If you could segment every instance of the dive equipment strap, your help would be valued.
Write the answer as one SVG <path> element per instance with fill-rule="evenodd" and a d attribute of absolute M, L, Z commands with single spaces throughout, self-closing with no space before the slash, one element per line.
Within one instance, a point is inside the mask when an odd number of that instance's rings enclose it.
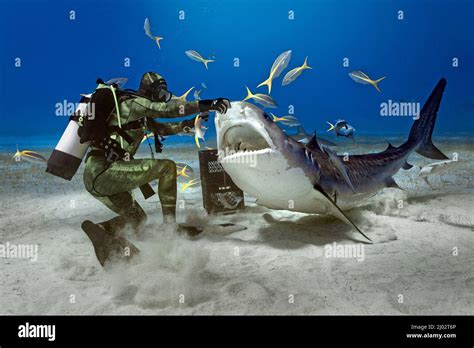
<path fill-rule="evenodd" d="M 121 119 L 120 115 L 119 106 L 114 86 L 109 86 L 114 98 L 115 106 L 118 122 L 118 126 L 121 130 Z M 122 149 L 123 147 L 123 139 L 122 134 L 121 136 L 119 132 L 120 138 L 120 142 Z"/>
<path fill-rule="evenodd" d="M 124 140 L 129 144 L 131 144 L 133 142 L 133 138 L 124 131 L 124 129 L 116 126 L 110 126 L 108 128 L 111 133 L 115 131 L 116 132 L 118 133 L 121 138 L 121 146 L 123 149 L 123 143 L 122 139 L 126 139 Z"/>
<path fill-rule="evenodd" d="M 144 122 L 142 119 L 138 119 L 140 120 L 133 121 L 126 124 L 120 127 L 118 126 L 108 126 L 108 132 L 111 133 L 115 132 L 119 134 L 121 138 L 123 138 L 128 144 L 132 144 L 133 140 L 133 139 L 130 135 L 125 132 L 127 130 L 134 130 L 142 128 L 144 126 Z"/>
<path fill-rule="evenodd" d="M 154 133 L 155 152 L 157 153 L 161 153 L 163 149 L 163 145 L 161 140 L 164 140 L 164 137 L 161 137 L 158 133 L 154 132 L 153 135 Z"/>

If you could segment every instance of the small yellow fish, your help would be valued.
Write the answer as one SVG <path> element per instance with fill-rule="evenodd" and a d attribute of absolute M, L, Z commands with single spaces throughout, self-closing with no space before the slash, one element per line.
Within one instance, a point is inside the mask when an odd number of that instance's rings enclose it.
<path fill-rule="evenodd" d="M 173 96 L 172 100 L 176 100 L 180 101 L 185 102 L 187 101 L 187 97 L 189 94 L 194 88 L 194 86 L 189 89 L 182 95 L 178 97 L 177 96 Z"/>
<path fill-rule="evenodd" d="M 247 95 L 243 100 L 244 101 L 249 100 L 247 99 L 252 99 L 256 102 L 266 107 L 272 108 L 276 108 L 277 106 L 276 102 L 268 95 L 264 94 L 252 94 L 252 93 L 246 85 Z"/>
<path fill-rule="evenodd" d="M 196 181 L 195 180 L 197 179 L 192 179 L 188 182 L 183 184 L 181 184 L 181 188 L 180 192 L 183 192 L 189 188 L 189 187 L 197 184 L 201 182 L 199 181 L 200 180 Z"/>
<path fill-rule="evenodd" d="M 19 152 L 18 147 L 16 153 L 11 157 L 17 161 L 26 160 L 26 161 L 34 163 L 44 163 L 48 161 L 41 155 L 33 151 L 26 150 L 20 151 Z"/>
<path fill-rule="evenodd" d="M 287 120 L 285 116 L 281 117 L 279 117 L 275 116 L 272 112 L 271 115 L 273 118 L 273 120 L 274 122 L 285 121 Z"/>
<path fill-rule="evenodd" d="M 258 88 L 265 85 L 268 87 L 268 93 L 270 94 L 271 92 L 273 79 L 277 78 L 281 73 L 287 67 L 289 62 L 291 58 L 292 51 L 288 50 L 279 55 L 274 62 L 270 70 L 270 73 L 268 79 L 258 85 L 257 88 Z"/>
<path fill-rule="evenodd" d="M 355 82 L 361 84 L 369 84 L 373 86 L 378 92 L 381 92 L 377 84 L 386 78 L 386 76 L 380 78 L 376 80 L 373 80 L 367 75 L 361 71 L 354 71 L 349 73 L 349 75 L 354 81 Z"/>
<path fill-rule="evenodd" d="M 302 66 L 298 67 L 295 68 L 289 71 L 284 77 L 282 82 L 282 86 L 288 85 L 289 84 L 293 82 L 296 78 L 300 76 L 303 71 L 307 69 L 311 69 L 313 68 L 309 66 L 307 62 L 307 57 L 306 57 Z"/>
<path fill-rule="evenodd" d="M 148 18 L 146 18 L 144 24 L 144 29 L 146 36 L 155 41 L 159 48 L 161 50 L 160 41 L 165 38 L 157 36 L 156 36 L 152 33 L 151 28 L 151 24 Z"/>
<path fill-rule="evenodd" d="M 162 37 L 155 36 L 154 39 L 159 48 L 160 49 L 161 49 L 160 42 L 160 40 L 165 39 Z"/>
<path fill-rule="evenodd" d="M 295 116 L 287 115 L 288 116 L 278 117 L 276 116 L 272 113 L 270 113 L 273 118 L 274 123 L 279 122 L 285 125 L 286 126 L 292 127 L 296 127 L 300 125 L 299 121 L 298 120 Z"/>
<path fill-rule="evenodd" d="M 208 69 L 208 63 L 213 62 L 215 62 L 215 60 L 211 59 L 204 59 L 197 51 L 193 50 L 188 50 L 184 52 L 189 58 L 195 61 L 200 62 L 204 64 L 206 69 Z"/>
<path fill-rule="evenodd" d="M 204 136 L 206 131 L 208 128 L 203 126 L 202 124 L 202 120 L 200 115 L 199 115 L 195 117 L 194 126 L 195 133 L 194 135 L 195 141 L 197 148 L 200 148 L 199 139 L 205 140 Z"/>
<path fill-rule="evenodd" d="M 188 166 L 186 165 L 181 169 L 177 168 L 177 176 L 189 177 L 189 176 L 186 172 L 186 170 Z"/>
<path fill-rule="evenodd" d="M 189 178 L 194 177 L 194 171 L 190 165 L 183 163 L 177 162 L 176 164 L 177 172 L 177 176 L 180 176 L 184 178 Z"/>

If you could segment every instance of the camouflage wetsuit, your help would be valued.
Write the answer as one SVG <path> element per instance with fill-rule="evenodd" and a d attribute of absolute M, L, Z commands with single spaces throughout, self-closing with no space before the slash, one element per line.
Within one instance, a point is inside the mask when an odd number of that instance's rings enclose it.
<path fill-rule="evenodd" d="M 176 185 L 176 166 L 173 161 L 165 159 L 121 159 L 111 163 L 103 156 L 91 155 L 86 158 L 84 176 L 85 187 L 91 194 L 119 216 L 100 224 L 107 230 L 115 234 L 128 223 L 137 231 L 146 220 L 146 214 L 134 199 L 130 191 L 154 180 L 159 180 L 158 193 L 162 206 L 164 222 L 175 223 L 177 189 Z M 193 127 L 193 119 L 181 122 L 163 123 L 156 122 L 152 118 L 171 118 L 182 117 L 199 112 L 198 102 L 185 102 L 174 100 L 166 103 L 162 102 L 154 102 L 144 97 L 135 97 L 120 102 L 120 116 L 122 128 L 127 128 L 127 124 L 140 120 L 142 124 L 135 129 L 129 129 L 124 131 L 134 140 L 129 143 L 123 139 L 123 147 L 131 156 L 135 154 L 142 141 L 146 130 L 163 135 L 171 135 L 182 131 L 184 127 Z M 115 111 L 108 119 L 108 126 L 118 126 L 118 120 Z M 116 133 L 112 133 L 112 137 L 120 141 L 120 136 Z M 100 150 L 95 147 L 91 150 Z"/>

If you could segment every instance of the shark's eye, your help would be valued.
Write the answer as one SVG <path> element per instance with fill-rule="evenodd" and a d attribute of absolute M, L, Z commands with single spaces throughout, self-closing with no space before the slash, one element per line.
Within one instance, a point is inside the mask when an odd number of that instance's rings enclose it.
<path fill-rule="evenodd" d="M 271 120 L 271 118 L 265 111 L 263 114 L 263 117 L 267 120 Z"/>

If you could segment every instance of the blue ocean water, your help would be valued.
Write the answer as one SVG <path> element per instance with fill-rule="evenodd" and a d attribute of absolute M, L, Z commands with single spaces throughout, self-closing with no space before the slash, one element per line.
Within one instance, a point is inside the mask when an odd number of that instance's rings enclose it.
<path fill-rule="evenodd" d="M 381 117 L 380 112 L 381 104 L 390 100 L 423 103 L 439 79 L 444 76 L 448 82 L 434 135 L 468 136 L 474 132 L 474 84 L 474 2 L 467 0 L 363 0 L 315 0 L 201 0 L 109 1 L 73 0 L 65 2 L 53 2 L 45 0 L 0 0 L 0 36 L 2 51 L 0 58 L 0 142 L 3 149 L 13 147 L 18 143 L 28 145 L 55 145 L 67 122 L 67 117 L 55 116 L 57 102 L 78 102 L 80 93 L 91 92 L 97 78 L 127 77 L 127 88 L 137 88 L 142 73 L 155 70 L 167 79 L 170 90 L 179 96 L 192 86 L 200 90 L 202 81 L 209 87 L 200 94 L 202 98 L 226 97 L 236 101 L 246 97 L 245 85 L 255 93 L 267 93 L 267 87 L 255 88 L 266 79 L 273 61 L 282 52 L 292 49 L 292 58 L 286 71 L 274 81 L 271 95 L 279 106 L 271 111 L 278 116 L 287 115 L 291 104 L 294 108 L 294 114 L 309 131 L 325 132 L 327 124 L 340 118 L 348 120 L 356 129 L 356 134 L 395 135 L 406 136 L 413 121 L 411 117 Z M 347 74 L 353 70 L 361 70 L 374 79 L 387 76 L 380 84 L 381 94 L 371 86 L 357 84 Z M 305 70 L 297 80 L 286 86 L 280 85 L 285 72 L 302 64 L 306 55 L 312 70 Z M 189 49 L 198 50 L 204 57 L 215 56 L 207 71 L 202 64 L 191 60 L 183 53 Z M 143 25 L 146 16 L 150 19 L 153 33 L 163 37 L 160 48 L 144 34 Z M 166 141 L 194 141 L 188 137 L 177 137 Z M 216 132 L 210 122 L 209 136 Z"/>

